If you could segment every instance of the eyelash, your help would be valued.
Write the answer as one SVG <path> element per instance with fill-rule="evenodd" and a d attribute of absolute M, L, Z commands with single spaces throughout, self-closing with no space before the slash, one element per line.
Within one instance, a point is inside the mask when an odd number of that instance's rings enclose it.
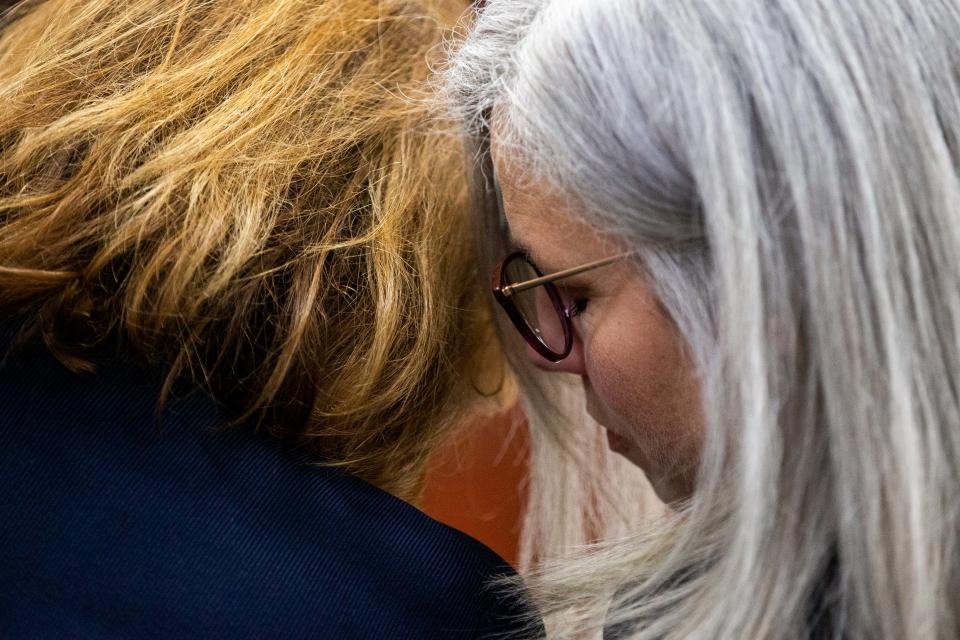
<path fill-rule="evenodd" d="M 581 315 L 587 308 L 589 301 L 589 299 L 581 297 L 573 300 L 569 308 L 569 316 L 572 318 Z"/>

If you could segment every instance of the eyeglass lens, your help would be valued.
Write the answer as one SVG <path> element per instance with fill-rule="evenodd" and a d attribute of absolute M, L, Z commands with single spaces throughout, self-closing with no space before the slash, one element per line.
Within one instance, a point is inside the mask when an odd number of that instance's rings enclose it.
<path fill-rule="evenodd" d="M 566 343 L 563 320 L 557 307 L 560 303 L 559 299 L 555 301 L 551 298 L 551 285 L 541 285 L 526 290 L 513 293 L 511 297 L 517 309 L 532 332 L 550 351 L 559 354 L 565 353 Z M 504 266 L 507 284 L 535 279 L 541 275 L 530 262 L 521 257 L 510 261 Z"/>

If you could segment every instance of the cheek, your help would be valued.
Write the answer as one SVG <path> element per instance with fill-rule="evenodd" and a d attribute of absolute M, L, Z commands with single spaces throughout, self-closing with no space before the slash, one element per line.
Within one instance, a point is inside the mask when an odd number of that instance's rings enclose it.
<path fill-rule="evenodd" d="M 680 340 L 670 323 L 655 311 L 635 310 L 631 319 L 615 321 L 607 327 L 599 327 L 585 350 L 586 366 L 589 383 L 603 418 L 611 428 L 630 439 L 644 467 L 677 464 L 677 456 L 685 458 L 698 448 L 700 424 L 699 387 L 693 381 L 692 367 L 684 354 Z"/>

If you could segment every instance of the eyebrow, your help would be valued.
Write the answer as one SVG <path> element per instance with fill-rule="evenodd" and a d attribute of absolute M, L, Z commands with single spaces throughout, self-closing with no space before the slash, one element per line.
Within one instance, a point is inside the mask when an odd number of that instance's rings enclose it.
<path fill-rule="evenodd" d="M 511 230 L 511 242 L 515 250 L 525 253 L 533 264 L 538 268 L 545 273 L 552 273 L 558 271 L 548 262 L 542 262 L 539 255 L 534 252 L 529 245 L 519 241 L 514 237 Z"/>

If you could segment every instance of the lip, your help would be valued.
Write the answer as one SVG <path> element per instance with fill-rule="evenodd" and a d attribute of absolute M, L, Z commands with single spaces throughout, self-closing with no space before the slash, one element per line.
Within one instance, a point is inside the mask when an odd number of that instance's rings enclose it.
<path fill-rule="evenodd" d="M 605 426 L 604 421 L 598 414 L 596 410 L 596 404 L 591 393 L 588 385 L 585 385 L 586 397 L 586 413 L 605 430 L 609 449 L 616 453 L 624 454 L 628 447 L 629 443 L 625 437 Z"/>
<path fill-rule="evenodd" d="M 588 403 L 587 408 L 587 412 L 593 420 L 603 427 L 605 431 L 609 449 L 614 452 L 622 454 L 628 449 L 629 442 L 625 437 L 606 426 L 601 418 L 592 410 L 592 406 Z"/>
<path fill-rule="evenodd" d="M 624 437 L 608 429 L 606 431 L 608 446 L 611 451 L 622 454 L 627 450 L 627 442 Z"/>

